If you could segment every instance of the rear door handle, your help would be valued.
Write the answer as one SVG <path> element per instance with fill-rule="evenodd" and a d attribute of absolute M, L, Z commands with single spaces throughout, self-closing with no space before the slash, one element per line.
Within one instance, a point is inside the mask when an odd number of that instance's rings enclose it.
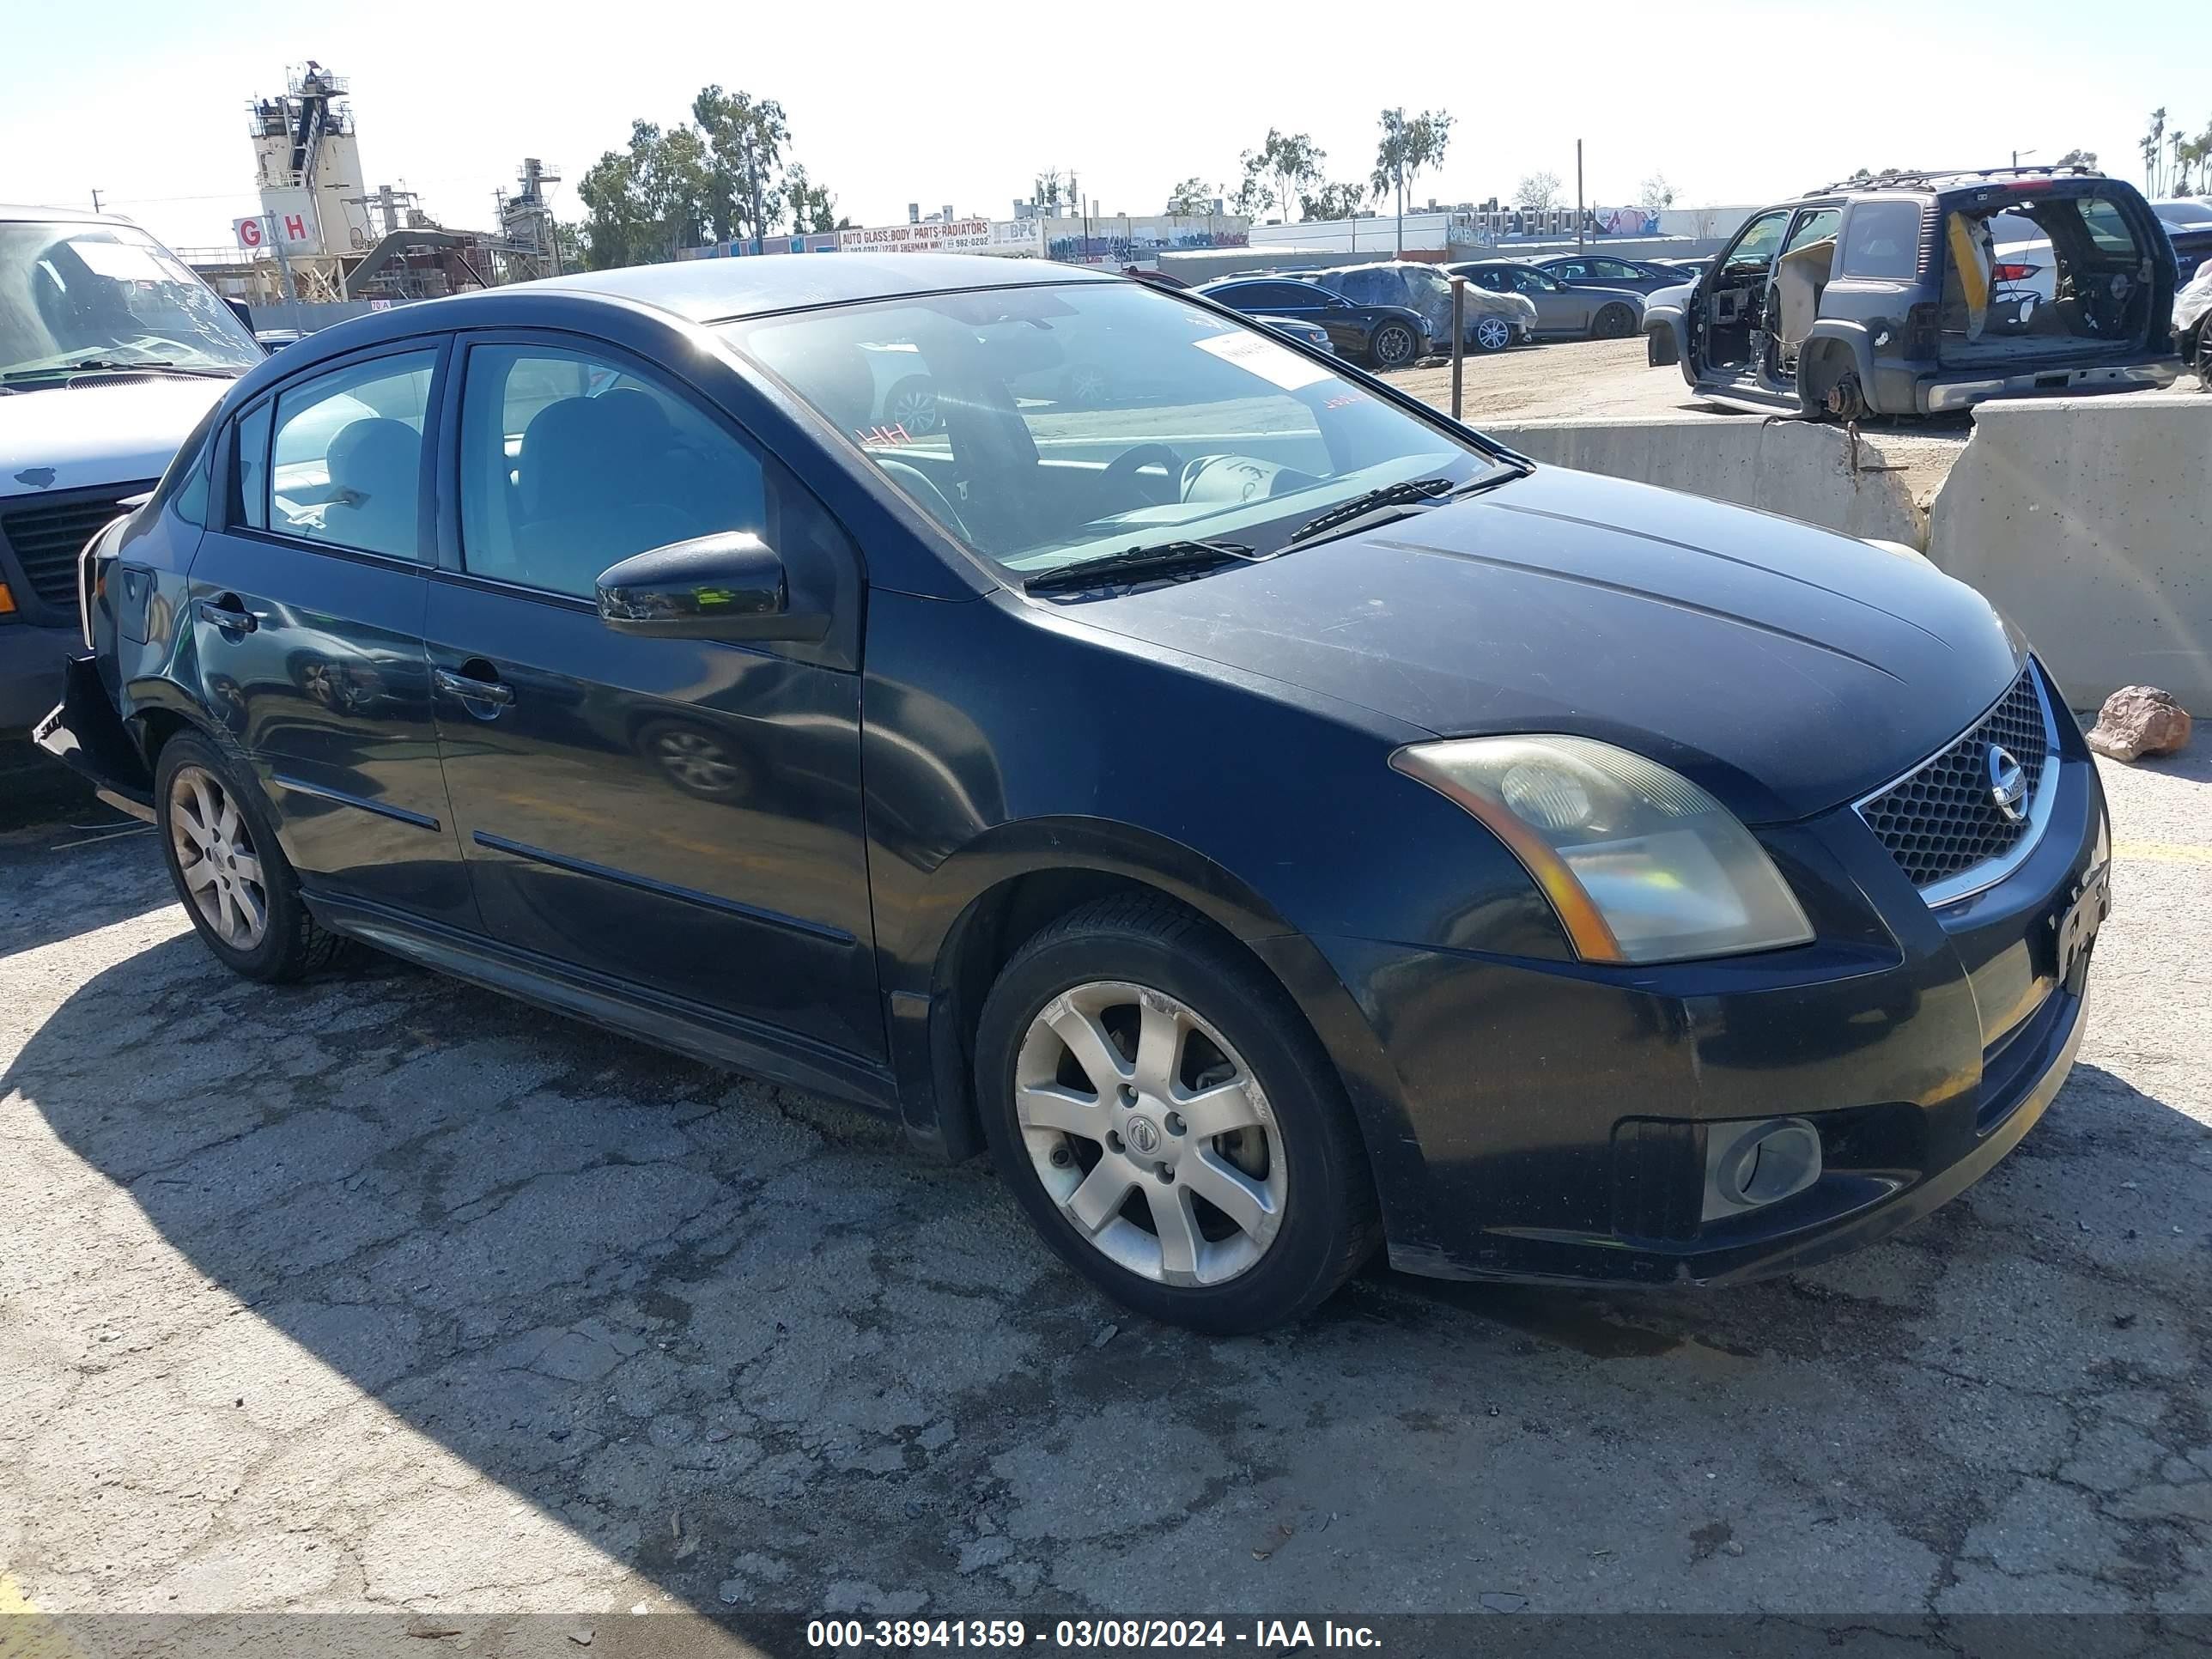
<path fill-rule="evenodd" d="M 200 599 L 198 603 L 198 613 L 202 620 L 221 630 L 234 633 L 251 633 L 258 628 L 258 618 L 245 609 L 234 595 L 225 594 L 218 598 Z"/>
<path fill-rule="evenodd" d="M 455 697 L 477 702 L 507 706 L 514 702 L 514 692 L 511 686 L 501 681 L 478 678 L 439 667 L 434 671 L 434 680 L 439 689 Z"/>

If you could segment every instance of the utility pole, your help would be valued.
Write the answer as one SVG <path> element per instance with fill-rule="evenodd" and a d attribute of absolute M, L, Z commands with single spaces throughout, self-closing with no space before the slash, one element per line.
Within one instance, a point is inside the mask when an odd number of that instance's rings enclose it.
<path fill-rule="evenodd" d="M 1403 241 L 1403 223 L 1405 206 L 1404 165 L 1407 140 L 1403 106 L 1396 110 L 1395 178 L 1396 203 L 1396 258 L 1402 259 L 1404 252 Z"/>
<path fill-rule="evenodd" d="M 1576 143 L 1577 154 L 1577 246 L 1578 253 L 1584 248 L 1584 228 L 1583 141 L 1578 137 Z"/>
<path fill-rule="evenodd" d="M 92 206 L 96 215 L 101 211 L 100 198 L 101 192 L 98 188 L 94 188 L 91 191 Z"/>

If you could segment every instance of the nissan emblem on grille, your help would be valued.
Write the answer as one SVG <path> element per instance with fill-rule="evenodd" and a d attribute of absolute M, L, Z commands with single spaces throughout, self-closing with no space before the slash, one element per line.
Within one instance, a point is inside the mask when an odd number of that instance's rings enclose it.
<path fill-rule="evenodd" d="M 2003 746 L 1993 744 L 1988 750 L 1987 763 L 1991 798 L 1999 812 L 2013 823 L 2025 819 L 2022 806 L 2027 793 L 2026 774 L 2015 757 Z"/>
<path fill-rule="evenodd" d="M 2051 726 L 2036 672 L 2032 666 L 2023 671 L 1997 704 L 1940 753 L 1858 806 L 1858 812 L 1916 886 L 1927 890 L 2004 858 L 2030 833 L 2030 817 L 2044 769 L 2051 760 Z"/>

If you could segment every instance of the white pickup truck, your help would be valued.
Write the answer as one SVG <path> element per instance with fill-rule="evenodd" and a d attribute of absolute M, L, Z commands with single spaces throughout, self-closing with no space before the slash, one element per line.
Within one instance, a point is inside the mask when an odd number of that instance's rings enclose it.
<path fill-rule="evenodd" d="M 0 732 L 32 725 L 58 700 L 63 658 L 81 647 L 76 585 L 78 552 L 128 499 L 151 489 L 179 444 L 230 383 L 265 354 L 228 305 L 168 250 L 128 221 L 112 216 L 0 205 Z"/>

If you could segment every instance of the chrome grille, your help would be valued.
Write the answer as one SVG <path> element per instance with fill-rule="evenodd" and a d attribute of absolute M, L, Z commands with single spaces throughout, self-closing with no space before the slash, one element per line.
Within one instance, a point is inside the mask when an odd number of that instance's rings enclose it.
<path fill-rule="evenodd" d="M 57 501 L 45 501 L 0 510 L 0 536 L 13 552 L 25 581 L 35 595 L 47 604 L 75 609 L 78 555 L 87 541 L 122 511 L 118 498 L 139 493 L 145 486 L 134 486 L 116 493 Z"/>
<path fill-rule="evenodd" d="M 2051 759 L 2052 727 L 2038 675 L 2031 665 L 1991 710 L 1950 745 L 1899 781 L 1860 803 L 1857 810 L 1913 884 L 1924 890 L 1945 886 L 1981 866 L 2004 860 L 2033 833 L 2041 817 L 2027 809 L 2040 799 L 2044 773 Z M 2002 746 L 2020 764 L 2028 788 L 2020 815 L 2008 817 L 1993 799 L 1988 759 L 1991 746 Z"/>

